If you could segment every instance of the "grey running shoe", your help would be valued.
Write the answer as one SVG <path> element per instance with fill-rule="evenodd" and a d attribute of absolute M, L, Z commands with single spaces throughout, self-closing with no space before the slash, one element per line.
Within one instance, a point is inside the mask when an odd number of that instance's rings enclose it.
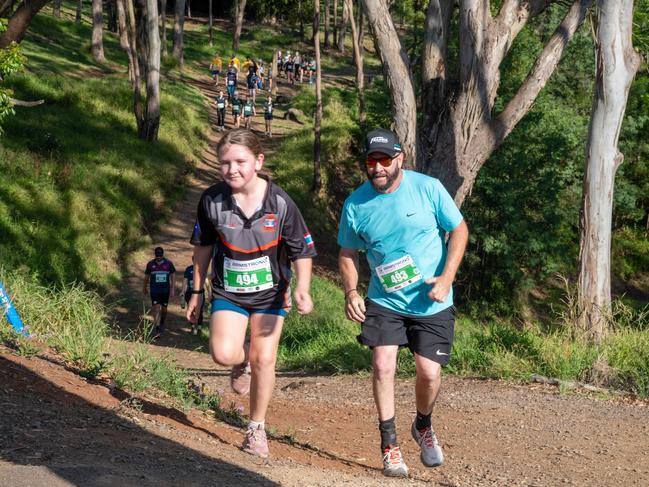
<path fill-rule="evenodd" d="M 383 450 L 383 475 L 390 477 L 408 477 L 408 469 L 402 457 L 399 446 L 391 446 Z"/>
<path fill-rule="evenodd" d="M 421 461 L 425 466 L 434 467 L 442 465 L 444 460 L 444 455 L 437 439 L 436 435 L 430 426 L 421 430 L 417 430 L 415 422 L 413 422 L 411 430 L 413 438 L 421 448 L 421 453 L 420 457 Z"/>
<path fill-rule="evenodd" d="M 243 445 L 243 451 L 261 458 L 268 458 L 269 454 L 268 443 L 266 433 L 263 428 L 248 428 L 245 434 Z"/>
<path fill-rule="evenodd" d="M 239 395 L 247 395 L 250 389 L 251 379 L 251 370 L 248 361 L 232 367 L 230 377 L 230 382 L 232 390 Z"/>

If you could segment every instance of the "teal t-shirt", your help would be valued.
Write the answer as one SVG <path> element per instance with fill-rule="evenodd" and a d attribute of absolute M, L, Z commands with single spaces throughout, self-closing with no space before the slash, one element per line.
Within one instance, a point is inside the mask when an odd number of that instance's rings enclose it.
<path fill-rule="evenodd" d="M 413 171 L 404 170 L 401 182 L 397 190 L 391 193 L 378 193 L 368 180 L 348 197 L 344 204 L 338 235 L 338 243 L 341 247 L 365 251 L 371 274 L 368 298 L 380 305 L 401 313 L 420 316 L 432 315 L 453 305 L 452 288 L 445 302 L 439 304 L 428 297 L 431 286 L 425 283 L 426 279 L 441 275 L 445 265 L 447 250 L 444 235 L 458 226 L 464 218 L 449 194 L 439 180 Z"/>

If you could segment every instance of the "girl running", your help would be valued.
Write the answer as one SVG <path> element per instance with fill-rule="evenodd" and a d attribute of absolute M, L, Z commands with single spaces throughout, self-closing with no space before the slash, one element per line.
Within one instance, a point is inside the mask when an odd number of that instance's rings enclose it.
<path fill-rule="evenodd" d="M 240 121 L 243 103 L 241 99 L 240 100 L 238 96 L 238 92 L 235 91 L 232 98 L 230 103 L 232 107 L 233 124 L 235 128 L 240 128 Z"/>
<path fill-rule="evenodd" d="M 312 238 L 296 205 L 286 193 L 260 172 L 265 160 L 258 137 L 246 129 L 228 131 L 216 146 L 223 181 L 207 189 L 201 197 L 191 241 L 194 246 L 194 282 L 204 282 L 211 257 L 214 276 L 211 295 L 212 305 L 209 339 L 211 355 L 215 362 L 224 365 L 232 365 L 231 386 L 239 394 L 250 392 L 250 419 L 243 443 L 243 451 L 264 458 L 269 454 L 265 426 L 265 417 L 275 383 L 275 362 L 284 319 L 291 306 L 290 287 L 292 262 L 296 272 L 296 286 L 292 293 L 299 314 L 308 314 L 313 308 L 310 290 L 312 259 L 316 254 Z M 196 322 L 205 289 L 194 289 L 187 310 L 188 320 Z M 250 327 L 250 340 L 246 341 L 248 323 Z"/>
<path fill-rule="evenodd" d="M 254 99 L 250 97 L 247 97 L 246 101 L 243 107 L 243 111 L 245 127 L 247 129 L 251 129 L 251 123 L 253 115 L 256 115 L 256 112 L 254 104 Z"/>
<path fill-rule="evenodd" d="M 273 105 L 272 98 L 269 94 L 267 101 L 263 104 L 264 113 L 265 129 L 265 133 L 268 137 L 272 137 L 272 127 L 271 127 L 273 116 Z"/>
<path fill-rule="evenodd" d="M 218 95 L 215 100 L 216 107 L 217 111 L 217 123 L 219 131 L 225 130 L 225 114 L 228 103 L 227 99 L 224 95 L 222 90 L 220 90 Z"/>

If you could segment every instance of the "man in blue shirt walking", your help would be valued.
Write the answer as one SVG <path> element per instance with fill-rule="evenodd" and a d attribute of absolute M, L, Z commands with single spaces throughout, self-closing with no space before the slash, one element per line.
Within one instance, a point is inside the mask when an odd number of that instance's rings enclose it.
<path fill-rule="evenodd" d="M 394 381 L 399 347 L 408 346 L 414 355 L 416 367 L 416 397 L 417 415 L 410 431 L 421 450 L 421 460 L 424 465 L 432 467 L 443 464 L 443 454 L 432 426 L 431 415 L 441 384 L 441 367 L 448 364 L 453 340 L 454 318 L 452 283 L 464 253 L 468 237 L 468 229 L 458 208 L 440 181 L 416 172 L 402 169 L 404 155 L 394 133 L 388 130 L 376 129 L 366 136 L 366 168 L 368 180 L 346 199 L 337 236 L 340 247 L 339 266 L 345 291 L 345 309 L 348 319 L 362 323 L 359 342 L 373 349 L 373 391 L 378 412 L 384 475 L 404 478 L 409 474 L 397 441 L 395 424 Z M 367 298 L 363 299 L 357 290 L 359 251 L 364 251 L 371 271 Z"/>

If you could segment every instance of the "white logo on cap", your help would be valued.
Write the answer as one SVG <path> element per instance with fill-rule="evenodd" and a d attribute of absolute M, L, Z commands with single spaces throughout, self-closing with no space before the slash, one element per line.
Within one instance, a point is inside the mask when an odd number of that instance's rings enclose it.
<path fill-rule="evenodd" d="M 376 142 L 387 143 L 388 143 L 388 139 L 382 136 L 375 136 L 377 137 L 373 137 L 370 141 L 370 144 L 372 144 Z"/>

